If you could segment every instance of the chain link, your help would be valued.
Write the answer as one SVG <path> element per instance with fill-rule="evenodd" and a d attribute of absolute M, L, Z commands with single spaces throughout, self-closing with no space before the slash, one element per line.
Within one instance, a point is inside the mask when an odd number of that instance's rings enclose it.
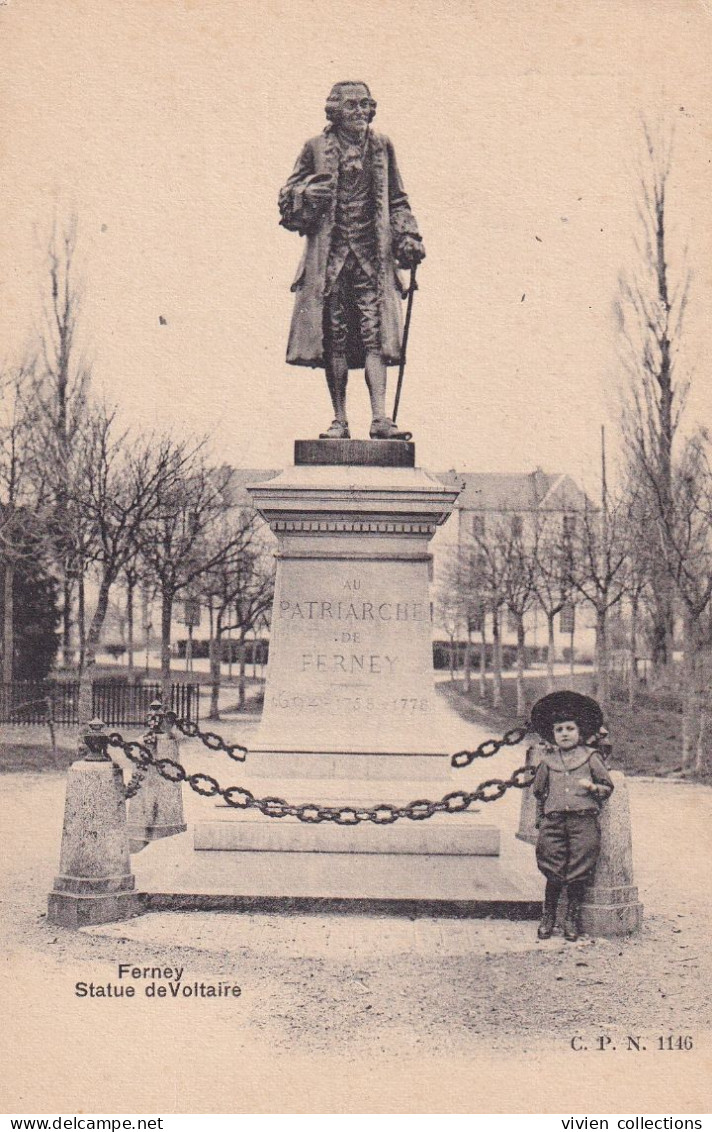
<path fill-rule="evenodd" d="M 156 765 L 155 755 L 156 747 L 155 735 L 151 731 L 143 737 L 143 743 L 125 743 L 119 733 L 114 733 L 108 737 L 108 746 L 121 746 L 129 758 L 135 763 L 136 767 L 124 789 L 125 799 L 129 800 L 137 795 L 143 784 L 148 770 L 151 765 Z M 127 750 L 130 746 L 133 756 L 129 755 Z M 146 755 L 142 754 L 145 749 Z"/>
<path fill-rule="evenodd" d="M 363 822 L 386 825 L 401 819 L 423 821 L 438 813 L 454 814 L 466 812 L 473 803 L 488 803 L 500 800 L 509 789 L 523 789 L 531 785 L 535 772 L 535 767 L 522 766 L 516 769 L 508 779 L 491 778 L 482 782 L 472 791 L 461 790 L 449 793 L 440 800 L 418 799 L 399 807 L 388 803 L 381 803 L 372 807 L 328 806 L 312 803 L 294 805 L 279 797 L 256 798 L 248 789 L 235 785 L 223 788 L 213 776 L 203 773 L 189 774 L 180 762 L 168 758 L 156 759 L 147 736 L 143 743 L 127 741 L 117 731 L 108 735 L 108 745 L 121 748 L 128 759 L 136 765 L 140 774 L 152 765 L 160 776 L 173 783 L 185 782 L 202 797 L 221 797 L 229 807 L 240 809 L 256 809 L 266 816 L 280 819 L 289 816 L 309 825 L 327 821 L 344 826 L 355 826 Z M 507 733 L 501 740 L 488 740 L 488 744 L 497 744 L 498 751 L 503 746 L 512 746 L 526 735 L 526 729 L 518 728 Z M 459 755 L 472 755 L 470 761 L 477 757 L 490 757 L 490 753 L 482 755 L 476 752 L 459 752 Z"/>
<path fill-rule="evenodd" d="M 137 768 L 132 774 L 124 789 L 126 801 L 130 799 L 138 793 L 143 783 L 147 771 Z"/>
<path fill-rule="evenodd" d="M 476 758 L 489 758 L 495 756 L 504 746 L 516 746 L 524 740 L 530 729 L 530 725 L 527 723 L 509 730 L 499 739 L 490 738 L 484 741 L 474 750 L 463 750 L 458 752 L 451 757 L 451 766 L 461 769 L 469 766 Z"/>
<path fill-rule="evenodd" d="M 185 737 L 192 738 L 199 738 L 208 749 L 215 752 L 222 751 L 235 761 L 244 762 L 249 751 L 244 745 L 226 742 L 221 736 L 214 732 L 208 731 L 204 732 L 200 730 L 197 723 L 188 719 L 179 719 L 174 711 L 166 711 L 165 718 L 167 723 L 178 728 Z"/>

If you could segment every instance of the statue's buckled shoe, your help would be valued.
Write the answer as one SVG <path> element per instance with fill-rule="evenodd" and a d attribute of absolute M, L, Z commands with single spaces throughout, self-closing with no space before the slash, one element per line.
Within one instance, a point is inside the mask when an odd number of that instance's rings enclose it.
<path fill-rule="evenodd" d="M 395 440 L 410 441 L 412 437 L 412 433 L 408 431 L 401 431 L 395 423 L 389 418 L 375 418 L 372 422 L 370 430 L 370 439 L 376 439 Z"/>
<path fill-rule="evenodd" d="M 319 435 L 319 439 L 350 439 L 350 431 L 347 423 L 335 419 L 327 430 Z"/>

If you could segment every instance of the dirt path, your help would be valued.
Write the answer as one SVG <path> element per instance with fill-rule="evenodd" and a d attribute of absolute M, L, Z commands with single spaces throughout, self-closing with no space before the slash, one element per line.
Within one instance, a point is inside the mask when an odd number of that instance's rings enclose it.
<path fill-rule="evenodd" d="M 78 1024 L 111 1044 L 126 1025 L 134 1058 L 147 1055 L 141 1040 L 160 1043 L 160 1063 L 166 1052 L 165 1039 L 195 1056 L 195 1036 L 205 1030 L 205 1049 L 224 1039 L 235 1056 L 268 1058 L 417 1059 L 523 1058 L 531 1070 L 546 1052 L 569 1055 L 572 1037 L 592 1046 L 605 1033 L 616 1043 L 637 1035 L 654 1044 L 661 1035 L 691 1035 L 699 1048 L 710 1032 L 712 977 L 709 942 L 712 791 L 704 786 L 639 779 L 630 781 L 638 885 L 646 913 L 642 934 L 629 940 L 536 943 L 534 924 L 451 919 L 329 915 L 155 914 L 122 924 L 73 934 L 46 923 L 46 896 L 57 867 L 63 807 L 64 777 L 58 773 L 4 775 L 1 922 L 6 941 L 4 969 L 13 1009 L 4 1036 L 28 1066 L 38 1062 L 51 1039 L 55 1055 Z M 184 980 L 237 981 L 243 989 L 238 1006 L 212 1003 L 187 1006 L 164 1001 L 138 1007 L 77 1000 L 74 987 L 77 980 L 116 981 L 118 962 L 185 968 Z M 23 1110 L 22 1093 L 11 1110 Z M 218 1106 L 191 1111 L 229 1111 Z"/>

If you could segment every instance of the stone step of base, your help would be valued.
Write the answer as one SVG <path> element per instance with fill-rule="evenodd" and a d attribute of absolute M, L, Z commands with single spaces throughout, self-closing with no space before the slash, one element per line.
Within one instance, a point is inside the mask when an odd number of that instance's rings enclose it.
<path fill-rule="evenodd" d="M 221 907 L 231 900 L 254 899 L 367 900 L 467 903 L 480 908 L 541 906 L 541 879 L 510 865 L 504 866 L 498 857 L 424 854 L 373 854 L 254 852 L 193 852 L 190 832 L 152 844 L 132 860 L 138 889 L 147 907 Z"/>
<path fill-rule="evenodd" d="M 279 819 L 266 817 L 258 811 L 248 811 L 231 818 L 197 822 L 194 828 L 194 846 L 197 851 L 271 851 L 281 853 L 296 853 L 365 854 L 449 855 L 463 857 L 498 856 L 500 849 L 500 835 L 497 827 L 483 824 L 477 816 L 467 814 L 439 815 L 420 821 L 401 819 L 397 823 L 378 825 L 371 822 L 363 822 L 356 825 L 337 825 L 331 822 L 305 823 L 294 817 L 288 816 Z"/>

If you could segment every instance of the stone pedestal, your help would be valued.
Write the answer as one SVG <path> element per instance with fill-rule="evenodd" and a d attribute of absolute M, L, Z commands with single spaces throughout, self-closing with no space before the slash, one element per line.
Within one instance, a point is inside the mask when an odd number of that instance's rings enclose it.
<path fill-rule="evenodd" d="M 182 783 L 169 781 L 161 776 L 153 767 L 149 767 L 138 792 L 128 803 L 128 832 L 130 853 L 138 852 L 152 841 L 180 833 L 187 829 L 184 817 Z M 178 760 L 178 741 L 173 735 L 158 733 L 156 737 L 156 759 Z"/>
<path fill-rule="evenodd" d="M 429 581 L 431 569 L 430 541 L 438 525 L 447 519 L 458 493 L 418 469 L 404 467 L 304 466 L 292 467 L 273 480 L 250 489 L 257 509 L 268 521 L 278 540 L 278 564 L 263 718 L 253 752 L 288 753 L 444 756 L 448 751 L 434 695 Z"/>
<path fill-rule="evenodd" d="M 123 777 L 118 767 L 109 760 L 82 759 L 73 763 L 68 770 L 59 875 L 55 879 L 48 905 L 48 921 L 75 929 L 84 926 L 128 918 L 141 910 L 130 865 Z"/>
<path fill-rule="evenodd" d="M 632 844 L 629 799 L 625 776 L 619 772 L 611 772 L 615 790 L 601 809 L 601 851 L 592 886 L 586 889 L 581 912 L 582 929 L 590 935 L 612 936 L 626 934 L 639 930 L 642 923 L 643 907 L 638 900 L 638 891 L 633 882 Z"/>
<path fill-rule="evenodd" d="M 434 692 L 430 594 L 431 558 L 429 543 L 438 526 L 448 518 L 458 493 L 413 465 L 413 446 L 387 442 L 297 441 L 297 464 L 272 480 L 249 488 L 259 513 L 267 520 L 278 541 L 277 572 L 263 718 L 245 765 L 244 783 L 255 796 L 277 796 L 290 802 L 361 807 L 382 803 L 397 805 L 423 798 L 435 800 L 463 785 L 451 773 L 447 721 Z M 286 896 L 325 895 L 348 898 L 397 899 L 400 892 L 416 898 L 420 876 L 427 879 L 427 898 L 477 899 L 480 892 L 470 859 L 499 854 L 499 832 L 474 813 L 379 825 L 365 822 L 346 829 L 327 822 L 306 825 L 292 818 L 275 819 L 221 807 L 214 821 L 199 823 L 194 833 L 197 851 L 263 855 L 265 891 Z M 289 856 L 290 867 L 280 870 L 280 855 Z"/>

